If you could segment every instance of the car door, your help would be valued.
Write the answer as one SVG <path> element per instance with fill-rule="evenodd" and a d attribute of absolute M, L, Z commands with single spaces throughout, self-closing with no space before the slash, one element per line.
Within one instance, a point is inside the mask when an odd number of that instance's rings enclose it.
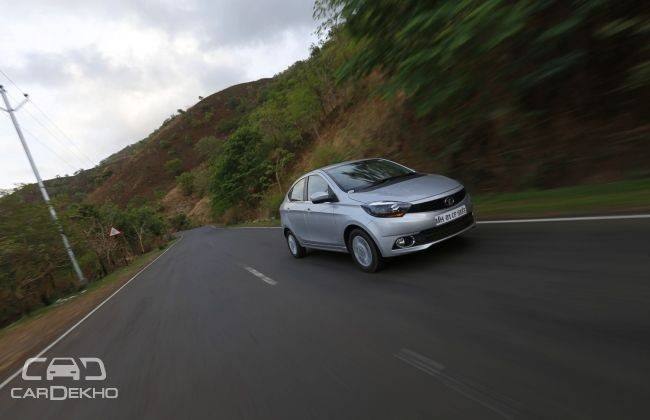
<path fill-rule="evenodd" d="M 333 203 L 321 203 L 315 204 L 310 201 L 310 197 L 317 192 L 327 192 L 332 193 L 331 188 L 324 178 L 318 175 L 309 175 L 307 183 L 307 193 L 306 197 L 307 203 L 307 208 L 305 214 L 308 234 L 307 241 L 316 245 L 329 246 L 336 246 L 338 237 L 334 212 Z"/>
<path fill-rule="evenodd" d="M 296 182 L 288 194 L 288 201 L 284 207 L 285 214 L 289 222 L 289 227 L 300 241 L 303 242 L 307 240 L 307 229 L 305 217 L 305 214 L 307 210 L 307 203 L 305 200 L 305 190 L 307 178 L 305 177 Z"/>

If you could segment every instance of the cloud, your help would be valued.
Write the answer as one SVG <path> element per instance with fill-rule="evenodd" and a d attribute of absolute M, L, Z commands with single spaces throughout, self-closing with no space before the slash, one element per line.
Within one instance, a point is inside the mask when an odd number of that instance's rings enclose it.
<path fill-rule="evenodd" d="M 199 1 L 180 4 L 182 2 L 170 2 L 164 7 L 157 9 L 157 13 L 135 13 L 138 17 L 164 27 L 168 32 L 181 33 L 193 32 L 209 45 L 215 47 L 226 45 L 237 46 L 253 43 L 265 43 L 272 42 L 282 35 L 285 30 L 313 30 L 313 21 L 311 16 L 313 3 L 303 0 L 241 0 L 237 1 Z"/>
<path fill-rule="evenodd" d="M 58 134 L 55 128 L 44 129 L 34 117 L 47 125 L 47 121 L 28 105 L 18 114 L 21 123 L 42 142 L 55 149 L 69 164 L 63 163 L 36 142 L 29 141 L 45 178 L 72 172 L 69 166 L 87 168 L 90 164 L 80 154 L 88 155 L 96 162 L 127 145 L 143 138 L 178 108 L 184 108 L 194 103 L 199 95 L 205 96 L 237 83 L 273 76 L 297 60 L 308 56 L 310 43 L 315 42 L 311 2 L 294 0 L 188 1 L 58 1 L 35 0 L 28 2 L 0 1 L 0 7 L 15 18 L 4 23 L 0 65 L 54 120 L 83 152 L 78 154 L 61 136 L 56 141 L 48 130 Z M 16 182 L 32 182 L 33 178 L 19 148 L 12 147 L 0 156 L 0 188 L 10 186 Z M 11 123 L 0 120 L 0 139 L 5 143 L 18 143 Z M 18 92 L 4 80 L 16 98 Z"/>

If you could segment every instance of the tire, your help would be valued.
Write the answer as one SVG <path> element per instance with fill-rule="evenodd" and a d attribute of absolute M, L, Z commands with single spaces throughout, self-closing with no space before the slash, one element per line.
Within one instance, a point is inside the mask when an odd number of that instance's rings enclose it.
<path fill-rule="evenodd" d="M 360 229 L 355 229 L 350 234 L 348 248 L 353 259 L 359 268 L 365 272 L 373 273 L 383 268 L 385 264 L 384 260 L 380 252 L 373 239 L 364 231 Z"/>
<path fill-rule="evenodd" d="M 306 254 L 306 248 L 301 245 L 295 236 L 291 231 L 288 231 L 286 235 L 285 235 L 290 253 L 294 258 L 303 258 Z"/>

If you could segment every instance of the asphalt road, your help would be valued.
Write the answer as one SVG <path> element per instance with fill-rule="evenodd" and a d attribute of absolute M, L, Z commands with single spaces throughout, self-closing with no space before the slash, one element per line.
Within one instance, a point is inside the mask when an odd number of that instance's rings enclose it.
<path fill-rule="evenodd" d="M 387 269 L 375 275 L 359 272 L 347 255 L 315 252 L 300 261 L 290 257 L 279 229 L 218 229 L 206 227 L 186 232 L 180 242 L 46 353 L 44 357 L 101 357 L 108 379 L 91 383 L 58 378 L 53 381 L 25 381 L 18 377 L 0 391 L 0 418 L 7 419 L 271 418 L 276 419 L 483 419 L 500 418 L 633 419 L 650 417 L 650 219 L 506 224 L 486 224 L 425 252 L 393 260 Z M 119 398 L 54 401 L 10 398 L 10 389 L 53 385 L 118 387 Z"/>

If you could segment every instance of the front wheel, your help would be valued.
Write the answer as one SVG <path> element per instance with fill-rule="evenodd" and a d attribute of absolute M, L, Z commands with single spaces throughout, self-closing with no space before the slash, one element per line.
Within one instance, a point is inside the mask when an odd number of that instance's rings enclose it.
<path fill-rule="evenodd" d="M 292 256 L 296 258 L 303 258 L 306 254 L 306 248 L 300 245 L 300 244 L 294 235 L 290 230 L 286 235 L 287 244 L 289 249 Z"/>
<path fill-rule="evenodd" d="M 354 261 L 362 271 L 373 273 L 381 269 L 384 265 L 384 261 L 373 239 L 365 232 L 357 228 L 356 230 L 352 231 L 349 238 L 349 249 Z"/>

